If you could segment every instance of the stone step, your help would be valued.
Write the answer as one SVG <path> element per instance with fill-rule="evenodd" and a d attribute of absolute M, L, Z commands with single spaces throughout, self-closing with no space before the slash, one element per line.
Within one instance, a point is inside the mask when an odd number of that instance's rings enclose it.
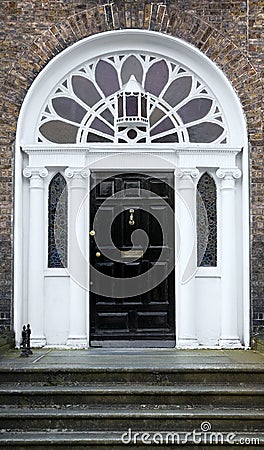
<path fill-rule="evenodd" d="M 56 350 L 47 352 L 37 351 L 31 359 L 22 359 L 12 352 L 9 362 L 0 365 L 0 447 L 19 449 L 84 449 L 88 447 L 94 450 L 98 449 L 147 448 L 140 440 L 143 432 L 189 433 L 183 448 L 197 448 L 197 443 L 192 440 L 193 429 L 201 432 L 203 423 L 213 432 L 225 434 L 230 433 L 238 439 L 260 439 L 259 445 L 264 446 L 264 370 L 263 359 L 254 353 L 234 352 L 222 354 L 204 353 L 195 359 L 195 354 L 188 352 L 180 353 L 170 352 L 160 355 L 157 361 L 157 352 L 119 352 L 65 352 Z M 124 445 L 120 437 L 130 429 L 135 433 L 139 433 L 136 445 Z M 235 444 L 224 444 L 220 447 L 218 442 L 202 442 L 202 448 L 214 444 L 215 448 L 229 448 Z M 251 441 L 244 441 L 247 448 L 257 448 Z M 166 449 L 175 447 L 166 444 Z M 148 448 L 157 447 L 155 443 Z M 242 443 L 236 439 L 238 446 Z M 236 358 L 234 364 L 232 358 Z"/>
<path fill-rule="evenodd" d="M 224 433 L 216 436 L 209 433 L 198 436 L 192 435 L 186 435 L 184 432 L 178 433 L 173 429 L 174 434 L 162 433 L 149 433 L 149 436 L 141 434 L 137 437 L 134 431 L 128 432 L 123 436 L 124 444 L 122 441 L 122 433 L 118 432 L 57 432 L 53 431 L 29 433 L 30 432 L 18 432 L 0 433 L 0 445 L 4 448 L 19 448 L 19 450 L 37 449 L 40 450 L 51 450 L 61 448 L 78 448 L 78 450 L 83 450 L 90 446 L 94 450 L 104 449 L 105 450 L 110 447 L 120 450 L 125 449 L 141 449 L 152 448 L 164 444 L 166 449 L 174 449 L 182 442 L 185 449 L 197 447 L 197 439 L 202 439 L 202 448 L 212 447 L 224 449 L 231 448 L 235 445 L 245 445 L 247 449 L 252 449 L 264 445 L 264 433 L 244 433 L 234 432 L 231 437 Z"/>
<path fill-rule="evenodd" d="M 39 367 L 26 367 L 22 368 L 18 367 L 12 368 L 4 367 L 0 367 L 0 385 L 7 383 L 40 383 L 50 385 L 75 385 L 89 383 L 100 383 L 111 382 L 126 383 L 130 382 L 141 383 L 171 384 L 188 382 L 189 383 L 214 384 L 233 383 L 233 384 L 246 383 L 264 383 L 264 366 L 258 367 L 232 368 L 228 367 L 214 368 L 210 367 L 192 368 L 194 369 L 181 367 L 169 370 L 164 368 L 148 368 L 144 369 L 140 368 L 120 368 L 92 367 L 86 368 L 70 367 L 68 366 L 64 368 L 60 367 L 45 368 Z"/>
<path fill-rule="evenodd" d="M 27 431 L 63 430 L 76 431 L 125 431 L 130 428 L 137 431 L 148 430 L 183 430 L 190 431 L 200 427 L 202 421 L 209 422 L 212 429 L 222 431 L 263 432 L 264 408 L 235 408 L 193 407 L 171 407 L 167 405 L 149 406 L 142 406 L 126 405 L 126 407 L 90 407 L 83 408 L 77 407 L 61 408 L 24 408 L 8 407 L 0 409 L 1 425 L 2 430 L 16 431 L 20 430 Z"/>
<path fill-rule="evenodd" d="M 45 386 L 37 384 L 18 384 L 18 385 L 6 383 L 0 387 L 0 405 L 34 406 L 67 405 L 93 405 L 97 404 L 104 405 L 143 404 L 159 404 L 196 405 L 239 406 L 248 406 L 255 407 L 264 405 L 264 384 L 241 383 L 237 385 L 227 384 L 207 385 L 203 384 L 179 383 L 175 385 L 155 385 L 144 383 L 133 383 L 109 383 L 101 384 L 97 383 L 73 386 Z"/>

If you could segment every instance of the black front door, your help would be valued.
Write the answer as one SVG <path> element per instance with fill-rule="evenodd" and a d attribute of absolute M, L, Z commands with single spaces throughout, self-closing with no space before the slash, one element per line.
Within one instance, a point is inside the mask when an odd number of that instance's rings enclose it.
<path fill-rule="evenodd" d="M 175 307 L 174 250 L 174 202 L 173 173 L 159 173 L 137 174 L 133 173 L 111 174 L 91 172 L 90 218 L 90 259 L 91 263 L 90 276 L 90 345 L 95 346 L 125 346 L 129 347 L 148 346 L 166 347 L 175 345 Z"/>

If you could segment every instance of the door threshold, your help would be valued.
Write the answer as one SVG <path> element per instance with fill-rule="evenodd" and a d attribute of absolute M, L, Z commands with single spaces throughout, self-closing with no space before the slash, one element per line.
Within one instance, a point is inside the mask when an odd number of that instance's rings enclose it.
<path fill-rule="evenodd" d="M 141 348 L 175 348 L 176 342 L 173 340 L 162 341 L 154 340 L 99 340 L 92 340 L 89 345 L 93 348 L 122 348 L 126 349 Z"/>

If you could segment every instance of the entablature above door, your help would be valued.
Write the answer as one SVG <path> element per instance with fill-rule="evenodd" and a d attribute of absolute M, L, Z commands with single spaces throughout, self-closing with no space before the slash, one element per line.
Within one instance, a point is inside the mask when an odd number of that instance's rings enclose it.
<path fill-rule="evenodd" d="M 84 145 L 62 144 L 64 145 L 47 145 L 35 144 L 20 147 L 24 154 L 28 156 L 28 166 L 60 166 L 89 167 L 94 168 L 98 167 L 107 169 L 118 168 L 154 168 L 164 169 L 176 167 L 237 167 L 236 157 L 244 149 L 240 148 L 231 148 L 225 145 L 215 146 L 203 144 L 195 145 L 183 146 L 167 144 L 151 145 L 141 144 L 135 145 L 118 144 L 120 145 L 104 145 L 100 144 Z"/>

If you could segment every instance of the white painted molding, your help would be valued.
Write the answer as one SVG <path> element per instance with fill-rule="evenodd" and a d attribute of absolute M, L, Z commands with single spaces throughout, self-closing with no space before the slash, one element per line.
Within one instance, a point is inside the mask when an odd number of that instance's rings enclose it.
<path fill-rule="evenodd" d="M 116 144 L 106 143 L 108 144 L 94 144 L 81 145 L 79 144 L 63 144 L 59 145 L 55 144 L 39 144 L 25 145 L 21 147 L 22 151 L 28 155 L 41 154 L 53 154 L 57 153 L 61 154 L 81 154 L 83 155 L 91 153 L 104 152 L 139 152 L 143 153 L 154 152 L 162 153 L 167 152 L 173 152 L 184 155 L 193 154 L 231 154 L 236 155 L 243 150 L 242 148 L 236 147 L 230 147 L 226 144 L 219 145 L 209 144 L 196 144 L 192 145 L 174 144 Z"/>
<path fill-rule="evenodd" d="M 237 338 L 229 338 L 225 339 L 221 338 L 220 340 L 219 338 L 219 347 L 222 349 L 242 349 L 243 347 L 239 339 Z"/>

